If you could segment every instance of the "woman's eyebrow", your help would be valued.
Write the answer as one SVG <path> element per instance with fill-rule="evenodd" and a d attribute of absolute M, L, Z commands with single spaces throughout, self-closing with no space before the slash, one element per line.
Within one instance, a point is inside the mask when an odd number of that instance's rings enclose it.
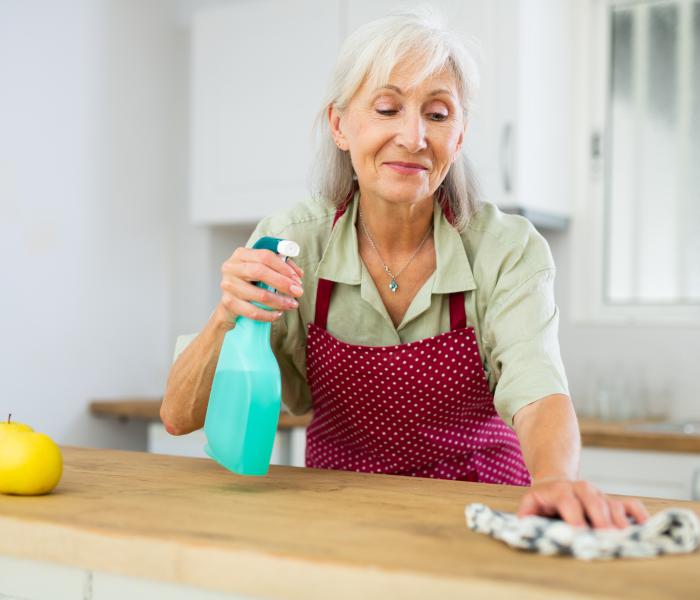
<path fill-rule="evenodd" d="M 389 89 L 394 91 L 401 95 L 405 94 L 399 87 L 392 84 L 387 84 L 376 89 L 374 93 L 385 89 Z M 442 93 L 449 95 L 453 95 L 452 91 L 445 89 L 437 89 L 432 91 L 427 95 L 432 96 L 438 95 Z"/>

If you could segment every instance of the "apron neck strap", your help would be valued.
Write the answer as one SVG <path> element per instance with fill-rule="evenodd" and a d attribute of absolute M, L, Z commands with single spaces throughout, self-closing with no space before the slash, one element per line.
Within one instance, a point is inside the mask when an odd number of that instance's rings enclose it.
<path fill-rule="evenodd" d="M 319 278 L 317 287 L 316 298 L 315 317 L 314 322 L 316 326 L 326 330 L 328 313 L 331 297 L 335 281 Z M 449 297 L 450 325 L 451 331 L 466 328 L 467 324 L 465 305 L 464 292 L 452 292 Z M 349 194 L 337 210 L 334 217 L 332 229 L 346 211 L 357 189 L 357 183 L 353 181 L 353 186 Z M 454 217 L 442 187 L 439 201 L 449 222 L 453 223 Z"/>

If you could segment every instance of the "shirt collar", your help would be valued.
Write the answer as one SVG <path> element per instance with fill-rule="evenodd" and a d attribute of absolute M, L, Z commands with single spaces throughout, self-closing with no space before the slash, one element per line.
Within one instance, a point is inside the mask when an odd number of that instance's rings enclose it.
<path fill-rule="evenodd" d="M 477 288 L 471 267 L 462 238 L 459 232 L 447 219 L 441 206 L 435 201 L 433 222 L 434 228 L 434 241 L 436 257 L 436 269 L 433 293 L 440 294 L 473 290 Z"/>
<path fill-rule="evenodd" d="M 361 281 L 362 266 L 358 248 L 357 232 L 355 226 L 359 204 L 359 191 L 356 191 L 352 201 L 345 212 L 336 223 L 333 228 L 322 257 L 316 270 L 317 277 L 341 283 L 353 285 L 359 285 Z"/>
<path fill-rule="evenodd" d="M 448 293 L 473 290 L 476 286 L 472 271 L 460 233 L 450 224 L 439 204 L 435 202 L 433 215 L 434 241 L 436 256 L 436 270 L 432 293 L 444 294 Z M 362 281 L 362 265 L 358 249 L 357 231 L 355 226 L 359 204 L 359 191 L 357 191 L 347 209 L 340 219 L 336 222 L 316 271 L 317 277 L 351 285 L 360 285 Z"/>

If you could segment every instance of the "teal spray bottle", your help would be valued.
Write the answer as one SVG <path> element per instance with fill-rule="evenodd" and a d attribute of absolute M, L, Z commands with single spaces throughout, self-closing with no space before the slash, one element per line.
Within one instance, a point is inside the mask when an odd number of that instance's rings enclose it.
<path fill-rule="evenodd" d="M 281 407 L 281 379 L 280 370 L 270 345 L 271 323 L 238 316 L 234 328 L 226 333 L 220 352 L 210 394 L 204 426 L 207 442 L 204 450 L 211 457 L 229 470 L 242 475 L 266 475 L 268 471 Z M 299 255 L 299 246 L 293 241 L 269 237 L 263 237 L 254 244 L 253 249 L 269 249 L 286 259 Z M 257 282 L 258 286 L 275 292 L 277 291 L 262 282 Z M 260 308 L 268 308 L 256 303 Z"/>

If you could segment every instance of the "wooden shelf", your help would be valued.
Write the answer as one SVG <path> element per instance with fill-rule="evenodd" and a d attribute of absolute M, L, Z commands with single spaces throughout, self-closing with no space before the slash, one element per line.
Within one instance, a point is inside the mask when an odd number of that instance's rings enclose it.
<path fill-rule="evenodd" d="M 90 403 L 89 407 L 90 413 L 96 416 L 115 418 L 121 421 L 127 421 L 132 420 L 150 422 L 160 422 L 159 412 L 162 398 L 141 398 L 135 397 L 116 400 L 97 400 Z M 284 412 L 280 416 L 278 429 L 286 430 L 297 427 L 306 427 L 311 421 L 311 413 L 299 416 Z"/>

